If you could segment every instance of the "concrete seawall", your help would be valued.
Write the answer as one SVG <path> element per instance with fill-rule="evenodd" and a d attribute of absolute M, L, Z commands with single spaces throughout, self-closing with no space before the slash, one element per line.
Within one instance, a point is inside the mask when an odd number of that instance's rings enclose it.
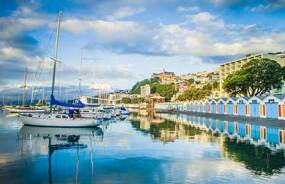
<path fill-rule="evenodd" d="M 155 109 L 156 113 L 162 113 L 181 114 L 191 115 L 209 118 L 217 119 L 227 121 L 231 121 L 246 122 L 244 123 L 249 122 L 252 124 L 256 124 L 264 126 L 271 126 L 281 128 L 285 128 L 285 120 L 281 120 L 269 118 L 263 118 L 253 117 L 241 116 L 233 115 L 219 114 L 200 112 L 181 111 L 171 111 L 160 109 Z"/>

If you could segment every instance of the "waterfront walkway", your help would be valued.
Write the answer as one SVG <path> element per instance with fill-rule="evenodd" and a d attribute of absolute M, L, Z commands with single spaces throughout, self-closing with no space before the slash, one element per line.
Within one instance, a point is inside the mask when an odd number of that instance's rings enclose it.
<path fill-rule="evenodd" d="M 172 111 L 157 109 L 156 112 L 159 113 L 167 113 L 178 114 L 180 113 L 188 115 L 194 115 L 202 117 L 212 118 L 226 121 L 230 121 L 245 122 L 249 122 L 252 124 L 257 124 L 263 126 L 272 126 L 278 128 L 285 128 L 285 120 L 281 120 L 270 118 L 266 118 L 250 117 L 233 115 L 219 114 L 210 113 L 200 112 L 181 111 Z"/>

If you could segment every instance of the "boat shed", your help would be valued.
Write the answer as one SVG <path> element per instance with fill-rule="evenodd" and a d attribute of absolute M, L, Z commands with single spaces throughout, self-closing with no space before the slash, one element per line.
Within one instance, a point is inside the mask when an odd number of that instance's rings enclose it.
<path fill-rule="evenodd" d="M 212 112 L 210 111 L 211 107 L 211 103 L 210 105 L 211 102 L 208 98 L 204 103 L 204 112 L 208 113 Z"/>
<path fill-rule="evenodd" d="M 268 96 L 263 100 L 265 104 L 265 117 L 268 118 L 276 118 L 276 120 L 279 116 L 279 112 L 281 112 L 281 103 L 282 101 L 279 96 Z"/>
<path fill-rule="evenodd" d="M 247 100 L 245 98 L 241 97 L 237 99 L 237 104 L 236 102 L 237 108 L 237 115 L 242 116 L 246 116 L 247 106 Z"/>
<path fill-rule="evenodd" d="M 198 105 L 198 101 L 194 101 L 193 105 L 194 103 L 194 111 L 193 109 L 194 112 L 198 112 L 198 108 L 199 110 Z"/>
<path fill-rule="evenodd" d="M 235 100 L 234 98 L 229 98 L 225 101 L 226 109 L 226 114 L 233 115 L 234 114 L 234 110 Z"/>
<path fill-rule="evenodd" d="M 199 103 L 199 112 L 204 112 L 204 101 L 201 100 Z"/>
<path fill-rule="evenodd" d="M 193 111 L 193 102 L 191 100 L 188 104 L 188 111 L 191 112 Z"/>
<path fill-rule="evenodd" d="M 216 105 L 217 107 L 216 103 L 217 105 L 216 99 L 215 101 L 214 99 L 210 101 L 211 107 L 211 111 L 209 112 L 214 113 L 218 112 L 217 111 Z"/>
<path fill-rule="evenodd" d="M 262 111 L 262 107 L 264 103 L 263 104 L 263 99 L 266 97 L 258 96 L 253 96 L 255 97 L 251 97 L 248 101 L 249 111 L 249 113 L 248 113 L 250 117 L 262 117 L 263 115 Z"/>
<path fill-rule="evenodd" d="M 225 103 L 226 105 L 225 99 L 219 99 L 217 103 L 218 109 L 218 113 L 221 114 L 225 114 L 226 112 Z"/>

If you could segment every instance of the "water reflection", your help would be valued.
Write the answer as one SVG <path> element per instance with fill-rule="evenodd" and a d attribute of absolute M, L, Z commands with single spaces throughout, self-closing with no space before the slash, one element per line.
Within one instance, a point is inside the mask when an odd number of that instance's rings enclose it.
<path fill-rule="evenodd" d="M 80 158 L 79 154 L 80 150 L 85 149 L 89 146 L 80 139 L 83 137 L 88 137 L 90 141 L 91 150 L 90 155 L 90 167 L 93 176 L 93 153 L 92 142 L 94 137 L 101 137 L 102 141 L 104 134 L 102 128 L 73 128 L 69 129 L 65 128 L 55 128 L 41 127 L 23 126 L 19 132 L 19 139 L 21 143 L 20 146 L 20 152 L 23 157 L 25 152 L 29 153 L 40 154 L 38 153 L 44 154 L 48 154 L 48 175 L 49 183 L 53 183 L 52 166 L 52 157 L 55 152 L 59 152 L 62 150 L 76 150 L 76 164 L 75 183 L 79 182 L 78 181 L 79 166 Z M 23 142 L 27 141 L 30 143 L 26 144 Z"/>
<path fill-rule="evenodd" d="M 225 138 L 223 146 L 223 154 L 228 158 L 232 160 L 240 162 L 245 164 L 246 168 L 252 170 L 255 174 L 259 175 L 264 174 L 268 175 L 272 175 L 277 173 L 281 173 L 281 169 L 284 168 L 285 164 L 284 151 L 282 150 L 273 151 L 268 148 L 269 147 L 261 146 L 256 146 L 247 142 L 242 142 L 235 138 L 234 139 L 226 138 Z"/>
<path fill-rule="evenodd" d="M 261 126 L 253 122 L 236 122 L 189 115 L 179 114 L 157 114 L 156 117 L 140 117 L 134 114 L 131 118 L 131 124 L 138 130 L 150 134 L 153 139 L 158 139 L 165 143 L 174 141 L 177 139 L 195 140 L 195 142 L 214 142 L 220 145 L 220 150 L 224 158 L 239 162 L 244 164 L 246 168 L 254 172 L 254 174 L 261 175 L 261 174 L 270 175 L 281 173 L 281 169 L 285 167 L 285 156 L 284 149 L 285 151 L 284 140 L 285 132 L 283 128 Z"/>
<path fill-rule="evenodd" d="M 276 136 L 282 128 L 270 127 L 264 127 L 248 122 L 229 122 L 218 119 L 210 119 L 199 117 L 161 114 L 157 116 L 131 116 L 124 120 L 117 119 L 113 122 L 107 122 L 98 129 L 80 128 L 71 129 L 51 128 L 23 127 L 16 117 L 11 117 L 0 120 L 0 179 L 1 183 L 104 183 L 148 183 L 152 184 L 165 183 L 285 183 L 284 150 L 281 143 L 276 143 Z"/>

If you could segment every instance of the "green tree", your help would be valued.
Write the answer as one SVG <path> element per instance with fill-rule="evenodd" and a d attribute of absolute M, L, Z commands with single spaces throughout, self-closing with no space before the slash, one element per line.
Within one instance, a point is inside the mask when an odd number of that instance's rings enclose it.
<path fill-rule="evenodd" d="M 232 74 L 228 75 L 224 81 L 223 87 L 225 91 L 234 96 L 237 95 L 250 96 L 254 96 L 261 95 L 268 92 L 272 89 L 277 88 L 281 88 L 283 83 L 284 76 L 285 70 L 281 67 L 279 63 L 273 60 L 263 58 L 261 59 L 253 59 L 244 65 L 242 67 L 240 70 Z"/>
<path fill-rule="evenodd" d="M 179 95 L 177 99 L 180 101 L 193 100 L 199 100 L 204 99 L 209 96 L 210 96 L 211 92 L 211 90 L 207 89 L 191 88 L 190 88 L 185 91 L 184 91 L 182 95 Z"/>
<path fill-rule="evenodd" d="M 130 104 L 131 103 L 131 99 L 127 97 L 123 97 L 122 99 L 122 103 L 126 104 Z"/>
<path fill-rule="evenodd" d="M 140 94 L 140 87 L 145 85 L 147 84 L 151 85 L 155 83 L 158 83 L 158 80 L 156 79 L 144 79 L 144 80 L 137 82 L 132 88 L 130 92 L 132 94 Z"/>
<path fill-rule="evenodd" d="M 141 98 L 137 97 L 132 99 L 131 98 L 131 103 L 136 104 L 144 102 L 144 98 L 139 97 Z"/>
<path fill-rule="evenodd" d="M 217 82 L 213 82 L 212 87 L 214 89 L 218 89 L 219 87 L 219 83 Z"/>
<path fill-rule="evenodd" d="M 166 101 L 170 101 L 171 97 L 177 92 L 175 88 L 175 85 L 173 84 L 165 84 L 155 83 L 151 85 L 151 89 L 152 93 L 159 93 L 163 98 L 164 96 Z"/>

